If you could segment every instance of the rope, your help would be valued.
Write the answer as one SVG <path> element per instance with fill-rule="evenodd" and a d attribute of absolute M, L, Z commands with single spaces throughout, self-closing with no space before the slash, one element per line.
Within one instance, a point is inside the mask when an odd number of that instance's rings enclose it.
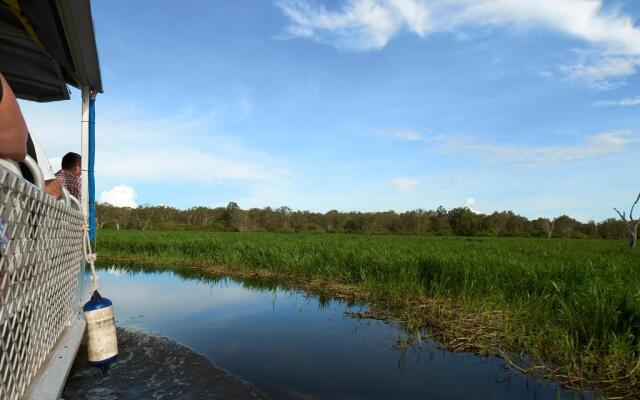
<path fill-rule="evenodd" d="M 95 270 L 95 266 L 96 254 L 92 252 L 91 244 L 89 236 L 89 226 L 85 219 L 84 228 L 84 232 L 83 234 L 84 238 L 84 242 L 83 249 L 85 261 L 90 265 L 92 276 L 92 282 L 93 288 L 92 292 L 98 290 L 99 288 L 98 278 Z"/>

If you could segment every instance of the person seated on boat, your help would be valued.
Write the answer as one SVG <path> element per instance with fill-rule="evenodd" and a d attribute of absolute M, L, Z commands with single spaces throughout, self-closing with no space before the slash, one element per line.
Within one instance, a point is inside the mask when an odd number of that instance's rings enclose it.
<path fill-rule="evenodd" d="M 29 133 L 27 139 L 27 154 L 36 161 L 43 175 L 45 183 L 45 192 L 57 199 L 62 198 L 62 183 L 55 175 L 50 162 L 35 136 Z M 24 178 L 33 183 L 34 181 L 32 174 L 25 166 L 21 164 L 21 171 Z"/>
<path fill-rule="evenodd" d="M 14 94 L 4 77 L 0 72 L 0 158 L 7 158 L 21 163 L 28 153 L 38 164 L 42 170 L 45 181 L 45 191 L 51 195 L 58 199 L 62 196 L 62 184 L 56 179 L 52 168 L 46 156 L 37 142 L 28 132 L 26 124 Z M 21 164 L 23 175 L 27 174 L 26 179 L 32 174 Z"/>
<path fill-rule="evenodd" d="M 79 154 L 72 152 L 68 152 L 62 159 L 61 167 L 63 168 L 54 175 L 61 181 L 63 186 L 69 191 L 69 193 L 79 200 L 81 195 L 81 157 Z"/>
<path fill-rule="evenodd" d="M 27 139 L 27 127 L 19 106 L 13 92 L 2 74 L 0 72 L 0 158 L 7 158 L 18 162 L 23 160 L 27 153 L 27 149 L 26 145 Z"/>

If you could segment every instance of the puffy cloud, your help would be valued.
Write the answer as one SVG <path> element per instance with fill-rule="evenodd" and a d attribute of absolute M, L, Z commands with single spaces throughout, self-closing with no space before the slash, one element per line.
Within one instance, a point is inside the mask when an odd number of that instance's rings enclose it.
<path fill-rule="evenodd" d="M 296 36 L 315 38 L 322 41 L 330 41 L 338 46 L 358 50 L 370 50 L 379 49 L 385 46 L 393 35 L 405 26 L 422 37 L 426 34 L 430 25 L 429 16 L 429 11 L 420 0 L 391 0 L 387 1 L 373 0 L 349 0 L 343 9 L 337 12 L 329 11 L 324 7 L 314 2 L 299 0 L 285 0 L 278 3 L 283 12 L 291 19 L 292 24 L 289 28 L 289 32 Z"/>
<path fill-rule="evenodd" d="M 100 201 L 117 207 L 128 207 L 133 208 L 137 207 L 136 201 L 137 195 L 133 188 L 125 184 L 114 186 L 111 190 L 102 192 L 100 197 Z"/>
<path fill-rule="evenodd" d="M 391 186 L 401 191 L 407 192 L 415 189 L 419 186 L 420 182 L 415 179 L 407 177 L 399 177 L 393 179 L 389 182 Z"/>
<path fill-rule="evenodd" d="M 464 207 L 468 208 L 471 212 L 478 214 L 481 212 L 473 208 L 474 203 L 475 205 L 476 199 L 473 197 L 469 197 L 465 202 Z"/>

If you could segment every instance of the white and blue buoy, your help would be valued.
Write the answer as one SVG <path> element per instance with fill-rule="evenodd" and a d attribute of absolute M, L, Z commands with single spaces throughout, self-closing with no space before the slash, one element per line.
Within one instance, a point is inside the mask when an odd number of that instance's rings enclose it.
<path fill-rule="evenodd" d="M 91 299 L 83 307 L 84 316 L 87 324 L 87 341 L 88 359 L 91 364 L 102 369 L 106 372 L 111 364 L 117 359 L 118 352 L 115 321 L 112 302 L 108 299 L 101 296 L 96 289 L 92 295 Z"/>

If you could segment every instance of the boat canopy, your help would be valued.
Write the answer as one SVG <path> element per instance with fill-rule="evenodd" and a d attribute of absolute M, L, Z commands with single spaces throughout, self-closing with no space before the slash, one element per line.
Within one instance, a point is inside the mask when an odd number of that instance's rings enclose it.
<path fill-rule="evenodd" d="M 79 88 L 89 89 L 93 94 L 102 92 L 102 84 L 90 5 L 90 0 L 0 0 L 0 70 L 7 80 L 18 98 L 41 102 L 64 100 L 70 99 L 67 84 Z"/>

